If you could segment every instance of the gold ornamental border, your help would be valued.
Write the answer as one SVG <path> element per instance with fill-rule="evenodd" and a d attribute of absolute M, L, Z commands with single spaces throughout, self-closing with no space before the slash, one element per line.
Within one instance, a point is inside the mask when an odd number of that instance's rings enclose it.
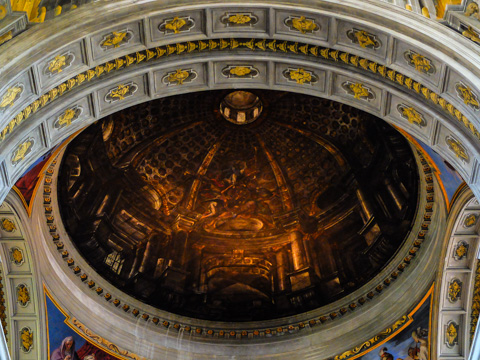
<path fill-rule="evenodd" d="M 230 39 L 216 39 L 182 42 L 149 49 L 126 55 L 104 63 L 81 73 L 65 81 L 40 97 L 17 114 L 0 133 L 0 143 L 4 141 L 8 135 L 24 121 L 39 110 L 73 89 L 93 80 L 102 77 L 111 72 L 127 68 L 145 62 L 150 62 L 166 57 L 208 51 L 222 51 L 238 49 L 265 52 L 275 52 L 304 55 L 342 63 L 355 67 L 364 69 L 370 73 L 376 74 L 415 93 L 422 94 L 427 101 L 436 105 L 448 115 L 460 122 L 476 139 L 480 141 L 480 133 L 474 125 L 464 114 L 441 96 L 422 84 L 403 74 L 369 59 L 341 51 L 300 42 L 246 38 L 232 38 Z"/>
<path fill-rule="evenodd" d="M 421 228 L 407 254 L 397 266 L 395 270 L 367 293 L 348 305 L 326 314 L 300 322 L 267 328 L 230 330 L 218 328 L 197 327 L 189 324 L 173 323 L 166 319 L 161 319 L 148 313 L 144 313 L 130 304 L 121 302 L 114 294 L 104 292 L 103 288 L 97 286 L 95 280 L 89 277 L 75 262 L 61 240 L 57 230 L 56 220 L 53 214 L 52 201 L 52 186 L 57 158 L 52 161 L 45 173 L 43 191 L 43 200 L 46 223 L 53 242 L 66 267 L 76 275 L 81 282 L 112 306 L 123 309 L 125 313 L 131 314 L 133 318 L 140 318 L 146 322 L 150 321 L 156 326 L 161 326 L 165 329 L 180 330 L 196 336 L 207 338 L 233 339 L 240 340 L 265 338 L 293 334 L 327 323 L 347 315 L 377 297 L 395 281 L 416 258 L 416 254 L 424 241 L 429 229 L 433 212 L 434 198 L 434 187 L 432 171 L 431 167 L 423 155 L 421 150 L 417 149 L 426 183 L 426 203 L 422 217 Z M 362 347 L 362 353 L 383 339 L 379 337 L 374 341 L 370 341 L 368 346 Z"/>
<path fill-rule="evenodd" d="M 474 282 L 473 296 L 472 303 L 472 308 L 470 318 L 470 343 L 472 343 L 477 326 L 480 313 L 480 261 L 477 260 L 475 277 Z"/>

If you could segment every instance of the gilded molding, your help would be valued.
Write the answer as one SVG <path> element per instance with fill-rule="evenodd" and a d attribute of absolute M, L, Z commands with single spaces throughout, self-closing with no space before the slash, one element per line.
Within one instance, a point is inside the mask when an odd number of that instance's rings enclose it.
<path fill-rule="evenodd" d="M 379 342 L 383 340 L 393 333 L 402 326 L 407 323 L 408 317 L 404 315 L 402 318 L 396 321 L 392 327 L 388 328 L 382 332 L 358 346 L 351 350 L 345 352 L 340 355 L 335 356 L 334 360 L 344 360 L 352 357 L 370 348 Z"/>
<path fill-rule="evenodd" d="M 444 113 L 460 122 L 476 139 L 480 141 L 480 132 L 464 114 L 441 96 L 413 79 L 385 66 L 371 60 L 344 52 L 303 43 L 275 40 L 239 39 L 221 39 L 178 43 L 150 49 L 123 56 L 97 66 L 69 79 L 41 96 L 17 114 L 0 133 L 0 143 L 24 121 L 33 114 L 67 92 L 79 86 L 96 78 L 102 77 L 112 71 L 116 71 L 145 62 L 154 61 L 164 57 L 175 55 L 214 50 L 228 50 L 240 48 L 246 50 L 300 54 L 317 57 L 336 62 L 340 60 L 351 66 L 359 67 L 368 72 L 378 74 L 396 84 L 402 86 L 409 91 L 422 94 L 426 100 L 436 105 L 444 111 Z M 0 107 L 1 112 L 5 100 L 1 100 Z"/>
<path fill-rule="evenodd" d="M 137 360 L 147 360 L 145 357 L 141 357 L 126 350 L 120 348 L 116 345 L 105 339 L 96 334 L 90 330 L 83 324 L 75 318 L 71 319 L 73 325 L 84 334 L 87 338 L 92 340 L 97 343 L 106 348 L 112 352 L 130 359 Z"/>
<path fill-rule="evenodd" d="M 6 317 L 6 312 L 7 314 L 6 307 L 6 302 L 4 289 L 3 278 L 3 272 L 0 265 L 0 319 L 3 330 L 5 337 L 7 337 L 8 333 Z"/>
<path fill-rule="evenodd" d="M 473 290 L 473 296 L 471 308 L 470 321 L 470 342 L 474 341 L 473 340 L 474 336 L 477 326 L 480 313 L 480 261 L 477 260 L 475 277 L 474 281 Z"/>
<path fill-rule="evenodd" d="M 193 336 L 204 336 L 209 337 L 216 336 L 220 339 L 250 339 L 291 334 L 329 322 L 342 317 L 362 306 L 383 292 L 391 283 L 395 281 L 416 258 L 416 254 L 424 241 L 427 234 L 433 210 L 434 192 L 432 181 L 427 181 L 427 201 L 424 210 L 422 227 L 408 253 L 398 265 L 395 270 L 380 283 L 347 306 L 327 314 L 304 321 L 275 328 L 248 329 L 235 331 L 228 331 L 224 329 L 194 327 L 188 324 L 172 323 L 147 313 L 140 314 L 140 310 L 128 304 L 122 302 L 112 293 L 104 293 L 104 289 L 97 287 L 94 279 L 89 279 L 89 275 L 83 272 L 79 266 L 75 266 L 75 261 L 70 255 L 56 230 L 56 221 L 51 208 L 52 200 L 48 192 L 44 193 L 43 201 L 45 209 L 47 227 L 58 252 L 58 256 L 65 261 L 65 266 L 77 276 L 80 282 L 87 284 L 89 289 L 105 299 L 108 303 L 117 308 L 122 308 L 125 312 L 157 326 L 161 325 L 167 329 L 179 331 L 191 332 Z M 57 160 L 55 159 L 45 172 L 44 190 L 48 188 L 51 192 L 49 179 L 54 176 Z M 425 176 L 432 175 L 430 166 L 423 166 Z M 417 149 L 422 165 L 427 163 L 421 151 Z"/>

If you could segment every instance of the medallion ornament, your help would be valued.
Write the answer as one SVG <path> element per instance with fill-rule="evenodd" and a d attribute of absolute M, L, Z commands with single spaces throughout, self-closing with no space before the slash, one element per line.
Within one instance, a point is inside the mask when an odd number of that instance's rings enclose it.
<path fill-rule="evenodd" d="M 470 87 L 465 85 L 462 83 L 457 83 L 455 87 L 456 90 L 459 98 L 463 100 L 465 104 L 472 108 L 474 110 L 478 110 L 480 109 L 480 105 L 478 100 L 478 96 L 474 93 Z"/>
<path fill-rule="evenodd" d="M 375 99 L 375 94 L 371 91 L 372 90 L 361 83 L 346 81 L 346 82 L 342 84 L 342 88 L 347 92 L 347 94 L 351 95 L 356 99 L 367 101 L 369 101 Z"/>
<path fill-rule="evenodd" d="M 12 107 L 14 105 L 15 101 L 19 99 L 25 87 L 21 84 L 17 84 L 9 88 L 3 96 L 0 102 L 0 112 L 8 107 Z"/>
<path fill-rule="evenodd" d="M 14 222 L 11 220 L 7 218 L 2 218 L 0 223 L 3 230 L 10 233 L 15 231 L 16 230 L 16 226 Z"/>
<path fill-rule="evenodd" d="M 125 30 L 116 32 L 115 31 L 109 34 L 105 35 L 101 42 L 100 43 L 100 47 L 105 50 L 114 49 L 112 48 L 117 48 L 128 43 L 133 37 L 133 33 L 129 30 Z"/>
<path fill-rule="evenodd" d="M 451 321 L 446 325 L 445 336 L 445 342 L 447 346 L 447 347 L 452 348 L 456 345 L 458 345 L 458 335 L 459 325 L 454 322 L 455 321 Z"/>
<path fill-rule="evenodd" d="M 21 350 L 25 353 L 29 353 L 32 350 L 33 346 L 33 334 L 32 330 L 28 327 L 23 327 L 20 331 L 21 346 Z"/>
<path fill-rule="evenodd" d="M 462 284 L 463 285 L 461 281 L 457 279 L 450 280 L 448 294 L 448 298 L 451 303 L 454 303 L 458 301 L 461 295 L 462 288 Z"/>
<path fill-rule="evenodd" d="M 380 48 L 382 44 L 377 38 L 377 36 L 369 33 L 366 31 L 353 28 L 347 32 L 347 36 L 352 42 L 352 43 L 360 45 L 363 48 L 373 49 L 375 50 Z"/>
<path fill-rule="evenodd" d="M 159 30 L 166 35 L 173 34 L 177 34 L 181 32 L 186 32 L 192 29 L 195 24 L 192 18 L 187 16 L 188 17 L 176 17 L 169 19 L 165 20 L 164 22 L 159 25 Z"/>
<path fill-rule="evenodd" d="M 317 82 L 318 82 L 318 77 L 314 72 L 300 68 L 288 68 L 284 71 L 283 72 L 283 76 L 288 80 L 296 83 L 302 85 L 311 85 Z"/>
<path fill-rule="evenodd" d="M 197 78 L 197 73 L 192 69 L 183 70 L 181 69 L 177 69 L 176 71 L 170 72 L 165 75 L 162 79 L 163 83 L 169 86 L 174 85 L 182 85 L 186 83 L 190 83 L 191 82 Z"/>
<path fill-rule="evenodd" d="M 30 138 L 18 145 L 12 155 L 11 160 L 12 165 L 16 165 L 24 159 L 31 151 L 35 142 L 34 138 Z"/>
<path fill-rule="evenodd" d="M 17 300 L 19 304 L 23 307 L 25 307 L 29 304 L 30 300 L 30 296 L 28 288 L 25 284 L 20 284 L 16 287 L 17 295 Z"/>
<path fill-rule="evenodd" d="M 456 156 L 458 158 L 463 162 L 468 163 L 470 159 L 467 151 L 463 145 L 456 139 L 451 136 L 447 136 L 445 139 L 446 143 L 448 147 Z"/>
<path fill-rule="evenodd" d="M 13 263 L 18 266 L 20 266 L 25 262 L 23 253 L 21 249 L 17 247 L 12 247 L 10 250 L 10 256 L 12 263 Z"/>
<path fill-rule="evenodd" d="M 252 66 L 248 65 L 244 65 L 246 66 L 228 66 L 222 70 L 222 75 L 228 78 L 241 78 L 246 79 L 244 78 L 250 79 L 255 77 L 258 76 L 259 72 L 257 69 Z"/>
<path fill-rule="evenodd" d="M 48 65 L 45 69 L 45 74 L 50 76 L 55 75 L 61 72 L 66 68 L 70 66 L 74 60 L 74 55 L 70 53 L 64 53 L 66 54 L 54 56 L 56 57 L 50 61 L 49 61 Z"/>
<path fill-rule="evenodd" d="M 410 106 L 403 104 L 398 104 L 397 109 L 400 114 L 404 119 L 408 120 L 409 123 L 414 124 L 420 127 L 423 127 L 427 125 L 427 123 L 423 115 L 419 113 L 416 109 Z"/>
<path fill-rule="evenodd" d="M 114 88 L 110 89 L 105 96 L 105 101 L 109 103 L 111 103 L 123 100 L 128 97 L 132 96 L 138 89 L 137 85 L 131 82 L 131 83 L 124 84 L 120 84 Z"/>
<path fill-rule="evenodd" d="M 244 26 L 251 26 L 257 23 L 258 21 L 258 17 L 251 13 L 238 13 L 230 14 L 232 13 L 227 13 L 221 18 L 221 22 L 226 25 L 229 26 L 239 27 Z"/>
<path fill-rule="evenodd" d="M 454 257 L 457 261 L 461 260 L 467 256 L 468 254 L 468 250 L 469 246 L 466 242 L 462 241 L 460 241 L 456 246 L 454 252 Z"/>
<path fill-rule="evenodd" d="M 70 126 L 72 122 L 79 118 L 83 111 L 83 108 L 79 106 L 74 106 L 74 107 L 66 109 L 65 112 L 60 115 L 54 123 L 54 128 L 59 129 Z"/>
<path fill-rule="evenodd" d="M 474 214 L 470 214 L 464 219 L 464 223 L 463 224 L 465 228 L 470 228 L 474 226 L 477 222 L 478 218 L 478 215 Z"/>
<path fill-rule="evenodd" d="M 431 60 L 422 55 L 419 54 L 412 50 L 409 50 L 404 53 L 404 56 L 408 64 L 409 65 L 415 68 L 416 71 L 423 73 L 427 75 L 431 75 L 435 73 L 436 69 Z"/>
<path fill-rule="evenodd" d="M 314 32 L 320 30 L 320 26 L 314 22 L 316 20 L 306 18 L 305 16 L 296 17 L 294 16 L 290 16 L 285 19 L 284 23 L 291 31 L 295 31 L 300 32 L 303 34 L 309 34 Z"/>

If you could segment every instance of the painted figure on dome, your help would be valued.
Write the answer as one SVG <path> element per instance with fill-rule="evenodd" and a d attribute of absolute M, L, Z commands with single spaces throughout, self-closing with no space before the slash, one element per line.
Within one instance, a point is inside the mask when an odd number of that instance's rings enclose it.
<path fill-rule="evenodd" d="M 75 350 L 75 343 L 74 338 L 70 336 L 71 337 L 66 337 L 62 342 L 61 346 L 53 351 L 52 355 L 51 356 L 51 360 L 80 360 Z"/>

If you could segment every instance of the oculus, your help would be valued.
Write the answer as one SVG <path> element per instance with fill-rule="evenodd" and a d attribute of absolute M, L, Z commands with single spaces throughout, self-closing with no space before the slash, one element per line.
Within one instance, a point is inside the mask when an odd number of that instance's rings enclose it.
<path fill-rule="evenodd" d="M 290 16 L 284 20 L 285 25 L 292 31 L 299 32 L 303 34 L 310 34 L 316 31 L 320 30 L 320 26 L 316 23 L 314 19 L 310 19 L 303 16 L 298 17 Z"/>
<path fill-rule="evenodd" d="M 357 29 L 353 28 L 353 29 L 347 31 L 347 36 L 354 44 L 358 44 L 360 47 L 375 50 L 380 48 L 382 44 L 381 44 L 380 40 L 378 40 L 376 35 L 371 34 L 364 30 Z"/>
<path fill-rule="evenodd" d="M 195 25 L 194 21 L 191 17 L 187 16 L 185 17 L 176 17 L 166 20 L 159 25 L 159 30 L 166 35 L 177 34 L 181 32 L 187 32 L 191 30 Z"/>
<path fill-rule="evenodd" d="M 236 91 L 226 95 L 220 105 L 220 111 L 223 117 L 230 122 L 239 125 L 246 125 L 258 119 L 262 112 L 263 108 L 261 100 L 253 93 L 245 91 Z"/>

